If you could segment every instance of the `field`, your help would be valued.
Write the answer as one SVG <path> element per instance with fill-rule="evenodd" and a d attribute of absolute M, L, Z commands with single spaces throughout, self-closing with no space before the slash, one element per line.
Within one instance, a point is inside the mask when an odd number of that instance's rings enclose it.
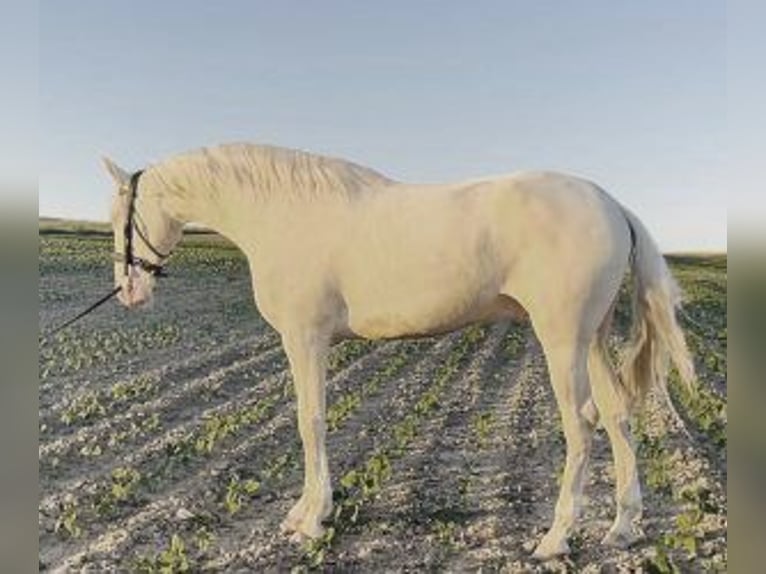
<path fill-rule="evenodd" d="M 129 312 L 112 302 L 39 346 L 39 536 L 41 569 L 168 572 L 211 570 L 274 571 L 312 569 L 355 571 L 598 571 L 640 566 L 651 572 L 727 570 L 726 430 L 727 265 L 725 256 L 675 257 L 671 263 L 689 299 L 682 318 L 700 375 L 700 391 L 692 397 L 672 376 L 670 386 L 671 410 L 662 395 L 652 396 L 634 423 L 645 499 L 644 540 L 630 551 L 607 550 L 598 544 L 614 516 L 612 455 L 603 428 L 595 436 L 583 519 L 571 541 L 573 556 L 543 565 L 532 563 L 528 556 L 550 522 L 564 459 L 564 442 L 540 347 L 530 326 L 506 324 L 471 328 L 442 337 L 385 342 L 347 341 L 333 347 L 328 382 L 329 451 L 336 509 L 323 539 L 301 548 L 289 542 L 277 528 L 302 487 L 302 461 L 291 382 L 277 334 L 260 318 L 253 304 L 247 263 L 236 249 L 214 235 L 188 235 L 171 259 L 168 277 L 157 287 L 154 309 Z M 39 328 L 46 329 L 66 319 L 111 288 L 111 237 L 79 227 L 60 234 L 52 224 L 40 228 Z M 619 306 L 616 342 L 625 331 L 629 315 L 626 304 Z"/>

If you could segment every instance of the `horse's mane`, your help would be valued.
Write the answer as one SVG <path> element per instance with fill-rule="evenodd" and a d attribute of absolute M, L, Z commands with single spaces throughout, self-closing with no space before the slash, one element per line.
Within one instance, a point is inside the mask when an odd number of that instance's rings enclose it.
<path fill-rule="evenodd" d="M 188 190 L 203 187 L 211 194 L 230 193 L 235 189 L 244 194 L 249 194 L 258 199 L 283 198 L 313 199 L 330 196 L 350 198 L 360 193 L 390 184 L 392 180 L 371 169 L 343 160 L 280 147 L 240 143 L 203 148 L 175 156 L 150 168 L 153 174 L 160 179 L 165 189 L 171 193 L 182 194 Z"/>

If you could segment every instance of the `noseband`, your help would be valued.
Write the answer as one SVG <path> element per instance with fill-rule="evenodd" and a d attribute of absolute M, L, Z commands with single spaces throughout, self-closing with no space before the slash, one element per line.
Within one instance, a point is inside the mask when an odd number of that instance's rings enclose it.
<path fill-rule="evenodd" d="M 124 276 L 128 276 L 132 266 L 137 267 L 156 277 L 166 276 L 162 262 L 169 257 L 170 253 L 166 254 L 159 251 L 148 239 L 145 233 L 135 222 L 136 218 L 143 223 L 142 219 L 136 208 L 136 202 L 139 178 L 143 174 L 143 170 L 139 170 L 131 175 L 129 186 L 129 198 L 128 213 L 123 231 L 125 250 L 125 254 L 115 253 L 115 260 L 124 262 Z M 133 250 L 133 243 L 134 232 L 158 259 L 156 263 L 143 258 L 135 256 Z"/>

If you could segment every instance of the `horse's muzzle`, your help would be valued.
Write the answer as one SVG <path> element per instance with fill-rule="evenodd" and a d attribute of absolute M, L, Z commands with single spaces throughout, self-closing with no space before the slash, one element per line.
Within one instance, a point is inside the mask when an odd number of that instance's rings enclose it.
<path fill-rule="evenodd" d="M 120 303 L 127 308 L 131 309 L 143 306 L 150 302 L 152 298 L 152 288 L 153 290 L 152 280 L 136 270 L 132 269 L 130 275 L 125 279 L 123 279 L 118 283 L 121 288 L 117 296 Z"/>

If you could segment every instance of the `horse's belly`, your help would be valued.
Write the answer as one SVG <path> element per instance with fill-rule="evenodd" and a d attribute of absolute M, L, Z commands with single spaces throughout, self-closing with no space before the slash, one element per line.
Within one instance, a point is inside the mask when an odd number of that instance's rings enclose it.
<path fill-rule="evenodd" d="M 515 299 L 501 294 L 478 300 L 471 305 L 461 305 L 458 301 L 436 300 L 429 304 L 392 306 L 364 309 L 348 308 L 348 330 L 356 336 L 373 339 L 409 337 L 446 333 L 473 323 L 484 323 L 508 320 L 522 321 L 526 319 L 526 311 Z"/>

